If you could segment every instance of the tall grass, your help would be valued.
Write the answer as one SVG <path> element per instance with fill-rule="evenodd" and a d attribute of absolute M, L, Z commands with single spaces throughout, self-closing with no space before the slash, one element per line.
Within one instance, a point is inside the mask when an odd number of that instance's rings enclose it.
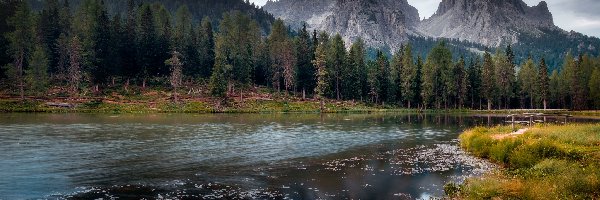
<path fill-rule="evenodd" d="M 512 128 L 503 126 L 488 128 L 479 127 L 467 131 L 460 136 L 462 147 L 476 156 L 489 159 L 503 166 L 500 171 L 488 174 L 482 177 L 468 179 L 465 183 L 458 188 L 459 192 L 453 192 L 460 197 L 467 199 L 492 199 L 496 198 L 507 199 L 600 199 L 600 124 L 572 124 L 562 126 L 556 125 L 532 127 L 525 134 L 515 137 L 496 137 L 494 136 L 511 133 Z"/>

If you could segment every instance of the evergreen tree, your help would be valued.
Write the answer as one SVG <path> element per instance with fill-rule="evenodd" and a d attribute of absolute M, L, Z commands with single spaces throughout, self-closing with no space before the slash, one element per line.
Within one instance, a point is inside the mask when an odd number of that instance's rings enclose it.
<path fill-rule="evenodd" d="M 469 81 L 468 86 L 471 109 L 475 109 L 477 108 L 481 109 L 481 98 L 482 76 L 482 69 L 480 61 L 480 60 L 479 56 L 476 61 L 471 60 L 470 63 L 468 70 Z M 476 102 L 478 105 L 478 107 L 475 106 Z"/>
<path fill-rule="evenodd" d="M 549 79 L 549 86 L 550 84 L 549 91 L 550 89 L 549 98 L 550 102 L 548 103 L 553 107 L 559 107 L 560 105 L 561 92 L 560 90 L 561 86 L 561 82 L 558 70 L 554 70 L 551 75 Z"/>
<path fill-rule="evenodd" d="M 404 57 L 404 46 L 402 45 L 396 52 L 392 57 L 390 64 L 391 72 L 391 82 L 393 83 L 391 86 L 391 94 L 390 94 L 393 101 L 397 101 L 397 105 L 402 105 L 403 95 L 402 97 L 403 91 L 403 81 L 404 77 L 402 75 L 402 71 L 404 70 L 405 66 L 403 66 L 404 62 L 403 63 Z"/>
<path fill-rule="evenodd" d="M 315 51 L 315 58 L 312 62 L 316 69 L 315 79 L 317 80 L 315 90 L 315 94 L 316 98 L 320 101 L 320 109 L 322 113 L 324 110 L 324 103 L 325 93 L 327 90 L 327 76 L 328 76 L 326 68 L 326 49 L 322 42 L 316 46 L 317 47 Z"/>
<path fill-rule="evenodd" d="M 421 56 L 418 56 L 417 59 L 416 67 L 416 71 L 413 83 L 412 84 L 411 90 L 414 91 L 414 95 L 415 95 L 412 101 L 416 104 L 418 105 L 422 105 L 423 101 L 421 97 L 422 91 L 423 80 L 422 76 L 423 66 L 423 62 Z"/>
<path fill-rule="evenodd" d="M 13 32 L 8 33 L 6 36 L 10 44 L 9 51 L 12 56 L 13 61 L 10 65 L 6 66 L 7 70 L 7 74 L 12 81 L 19 90 L 19 93 L 22 101 L 24 98 L 25 87 L 24 76 L 26 62 L 32 48 L 31 41 L 33 41 L 33 27 L 31 11 L 26 1 L 23 1 L 18 3 L 14 16 L 10 17 L 8 20 L 8 24 L 14 28 Z"/>
<path fill-rule="evenodd" d="M 144 5 L 140 8 L 141 12 L 138 31 L 137 36 L 138 41 L 137 42 L 138 54 L 136 63 L 138 63 L 140 68 L 137 74 L 137 77 L 142 79 L 142 88 L 145 88 L 146 86 L 147 79 L 152 76 L 157 75 L 156 72 L 159 71 L 157 68 L 164 65 L 164 59 L 162 62 L 158 62 L 159 59 L 157 51 L 161 51 L 157 47 L 156 41 L 158 37 L 157 36 L 156 27 L 154 19 L 154 15 L 149 5 Z"/>
<path fill-rule="evenodd" d="M 296 60 L 297 76 L 298 87 L 302 90 L 303 99 L 306 98 L 306 91 L 313 91 L 315 80 L 315 69 L 311 62 L 313 58 L 311 48 L 312 50 L 311 39 L 306 27 L 306 24 L 303 24 L 303 27 L 297 32 L 299 33 L 295 43 L 296 49 Z"/>
<path fill-rule="evenodd" d="M 423 71 L 423 88 L 422 95 L 426 105 L 434 103 L 436 108 L 440 109 L 443 102 L 446 109 L 449 100 L 457 88 L 455 85 L 454 76 L 453 78 L 451 69 L 452 65 L 452 54 L 446 46 L 445 42 L 443 41 L 437 44 L 431 51 L 428 56 Z"/>
<path fill-rule="evenodd" d="M 295 76 L 294 73 L 295 62 L 296 60 L 292 46 L 293 46 L 288 36 L 288 32 L 282 19 L 277 19 L 273 25 L 271 34 L 268 36 L 269 51 L 271 55 L 272 67 L 272 81 L 273 87 L 280 91 L 282 81 L 286 90 L 291 89 L 294 83 L 293 77 Z"/>
<path fill-rule="evenodd" d="M 547 105 L 549 93 L 549 84 L 548 69 L 546 65 L 545 60 L 543 57 L 540 62 L 539 68 L 539 72 L 537 84 L 537 89 L 539 93 L 538 96 L 539 97 L 543 104 L 543 109 L 547 109 Z"/>
<path fill-rule="evenodd" d="M 70 63 L 68 71 L 69 77 L 69 91 L 72 96 L 78 94 L 81 82 L 83 77 L 82 70 L 81 65 L 82 67 L 82 53 L 83 51 L 80 39 L 75 35 L 71 40 L 70 44 L 69 53 L 70 58 L 69 63 Z"/>
<path fill-rule="evenodd" d="M 344 81 L 344 85 L 346 85 L 348 98 L 355 99 L 362 99 L 363 95 L 367 92 L 364 86 L 368 85 L 367 80 L 367 74 L 368 74 L 365 62 L 366 53 L 363 40 L 359 38 L 359 39 L 352 44 L 347 58 L 348 68 L 350 72 L 345 76 Z"/>
<path fill-rule="evenodd" d="M 61 7 L 58 0 L 44 0 L 44 7 L 40 13 L 39 21 L 38 24 L 39 34 L 50 61 L 51 71 L 54 72 L 58 70 L 57 68 L 59 60 L 59 54 L 58 49 L 56 46 L 58 40 L 62 32 L 63 28 L 60 20 L 61 16 Z"/>
<path fill-rule="evenodd" d="M 341 35 L 337 34 L 332 38 L 329 48 L 327 55 L 328 55 L 328 72 L 331 76 L 332 80 L 332 85 L 330 87 L 334 89 L 334 93 L 332 96 L 339 100 L 342 98 L 341 90 L 343 86 L 342 85 L 342 74 L 345 70 L 346 64 L 344 63 L 346 59 L 346 54 L 345 45 Z"/>
<path fill-rule="evenodd" d="M 520 82 L 521 96 L 522 100 L 529 99 L 529 106 L 526 108 L 531 108 L 531 109 L 535 108 L 534 101 L 537 97 L 536 91 L 537 91 L 536 85 L 538 81 L 538 72 L 537 72 L 532 59 L 531 56 L 523 65 L 520 70 L 518 74 L 519 84 Z"/>
<path fill-rule="evenodd" d="M 138 25 L 137 20 L 137 12 L 138 8 L 135 3 L 135 0 L 128 0 L 128 4 L 124 30 L 125 34 L 123 38 L 121 52 L 120 54 L 122 58 L 123 66 L 123 74 L 127 79 L 125 84 L 125 88 L 127 91 L 130 79 L 138 75 L 140 70 L 140 66 L 137 62 L 138 53 L 137 52 L 139 48 L 137 46 L 137 29 Z"/>
<path fill-rule="evenodd" d="M 487 103 L 487 109 L 490 110 L 492 109 L 492 103 L 494 99 L 497 95 L 496 94 L 496 87 L 497 89 L 495 78 L 495 66 L 492 59 L 491 55 L 486 51 L 484 54 L 482 72 L 482 86 L 481 88 L 483 97 L 486 99 Z"/>
<path fill-rule="evenodd" d="M 171 66 L 170 83 L 173 88 L 174 101 L 178 103 L 178 100 L 177 89 L 181 86 L 183 73 L 182 72 L 183 64 L 181 60 L 180 61 L 181 54 L 175 50 L 173 51 L 172 52 L 172 57 L 164 62 L 166 63 L 164 64 Z"/>
<path fill-rule="evenodd" d="M 495 79 L 497 88 L 498 100 L 498 108 L 502 108 L 502 105 L 504 105 L 504 108 L 508 108 L 511 99 L 513 95 L 513 84 L 515 79 L 514 76 L 515 75 L 514 64 L 510 63 L 509 58 L 505 55 L 501 54 L 499 49 L 493 59 L 495 67 L 495 75 L 496 75 Z"/>
<path fill-rule="evenodd" d="M 593 110 L 594 109 L 600 109 L 600 67 L 596 67 L 593 71 L 592 76 L 591 74 L 590 80 L 588 85 L 590 93 L 590 99 L 592 99 Z"/>
<path fill-rule="evenodd" d="M 465 66 L 465 61 L 463 57 L 461 55 L 461 57 L 454 67 L 454 75 L 456 83 L 455 83 L 457 87 L 456 95 L 457 95 L 458 102 L 454 102 L 458 104 L 458 108 L 462 109 L 465 103 L 468 93 L 468 85 L 469 79 Z"/>
<path fill-rule="evenodd" d="M 48 84 L 48 66 L 49 62 L 45 51 L 41 45 L 36 45 L 36 46 L 29 60 L 29 67 L 26 71 L 26 80 L 27 84 L 32 92 L 36 95 L 42 95 L 47 90 Z"/>
<path fill-rule="evenodd" d="M 210 18 L 206 17 L 201 21 L 201 30 L 199 31 L 200 37 L 199 41 L 200 43 L 199 49 L 200 53 L 199 52 L 200 58 L 200 64 L 202 75 L 202 77 L 209 77 L 212 71 L 212 67 L 214 66 L 215 48 L 213 32 L 212 24 Z"/>
<path fill-rule="evenodd" d="M 417 73 L 417 67 L 413 61 L 412 48 L 410 44 L 405 47 L 403 54 L 401 74 L 401 85 L 400 83 L 401 91 L 401 97 L 408 107 L 409 109 L 413 106 L 411 104 L 416 96 L 419 95 L 414 89 Z"/>

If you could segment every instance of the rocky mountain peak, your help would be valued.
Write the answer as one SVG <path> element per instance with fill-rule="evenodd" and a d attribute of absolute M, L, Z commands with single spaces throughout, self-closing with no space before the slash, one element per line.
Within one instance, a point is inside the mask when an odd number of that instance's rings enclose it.
<path fill-rule="evenodd" d="M 435 37 L 453 38 L 475 42 L 490 46 L 496 46 L 506 43 L 514 43 L 518 42 L 518 35 L 524 33 L 538 35 L 547 29 L 559 29 L 553 24 L 553 19 L 546 2 L 542 1 L 538 5 L 531 7 L 521 0 L 443 0 L 439 5 L 438 9 L 432 17 L 423 21 L 417 28 L 418 32 L 424 35 Z"/>
<path fill-rule="evenodd" d="M 419 17 L 418 10 L 412 6 L 408 4 L 407 0 L 281 0 L 277 1 L 269 1 L 263 8 L 277 17 L 281 18 L 293 27 L 298 27 L 305 22 L 308 24 L 309 29 L 323 30 L 331 34 L 340 34 L 348 45 L 360 37 L 364 40 L 367 45 L 375 47 L 382 47 L 386 46 L 395 49 L 408 39 L 409 32 L 417 26 L 419 22 Z"/>

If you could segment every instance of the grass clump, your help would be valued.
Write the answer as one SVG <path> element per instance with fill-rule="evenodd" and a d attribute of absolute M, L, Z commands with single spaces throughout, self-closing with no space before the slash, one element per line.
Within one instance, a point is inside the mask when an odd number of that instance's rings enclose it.
<path fill-rule="evenodd" d="M 449 195 L 467 199 L 600 199 L 600 155 L 600 124 L 573 124 L 561 126 L 557 125 L 541 126 L 530 128 L 524 135 L 506 137 L 513 129 L 503 126 L 488 128 L 479 127 L 464 132 L 460 137 L 462 147 L 476 156 L 488 159 L 499 164 L 504 167 L 499 171 L 487 174 L 481 177 L 468 179 L 463 185 L 451 187 L 455 189 L 446 193 Z"/>

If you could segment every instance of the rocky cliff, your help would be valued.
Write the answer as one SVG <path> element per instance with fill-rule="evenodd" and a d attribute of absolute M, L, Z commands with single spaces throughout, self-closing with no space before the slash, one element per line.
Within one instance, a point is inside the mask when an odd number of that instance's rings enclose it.
<path fill-rule="evenodd" d="M 452 38 L 470 41 L 494 47 L 506 43 L 517 43 L 520 35 L 525 34 L 532 36 L 541 36 L 545 31 L 552 30 L 561 30 L 554 25 L 552 15 L 549 11 L 546 2 L 542 1 L 536 6 L 530 7 L 521 0 L 443 0 L 439 5 L 437 12 L 430 18 L 422 21 L 417 27 L 417 32 L 425 36 L 436 37 Z"/>
<path fill-rule="evenodd" d="M 310 29 L 322 30 L 332 34 L 339 33 L 344 39 L 347 44 L 359 38 L 363 39 L 367 45 L 377 47 L 388 47 L 392 49 L 398 48 L 402 42 L 407 41 L 408 35 L 415 29 L 419 22 L 419 17 L 417 9 L 408 4 L 407 0 L 281 0 L 275 2 L 269 1 L 263 8 L 277 17 L 281 18 L 294 27 L 299 27 L 303 22 L 307 23 Z"/>

